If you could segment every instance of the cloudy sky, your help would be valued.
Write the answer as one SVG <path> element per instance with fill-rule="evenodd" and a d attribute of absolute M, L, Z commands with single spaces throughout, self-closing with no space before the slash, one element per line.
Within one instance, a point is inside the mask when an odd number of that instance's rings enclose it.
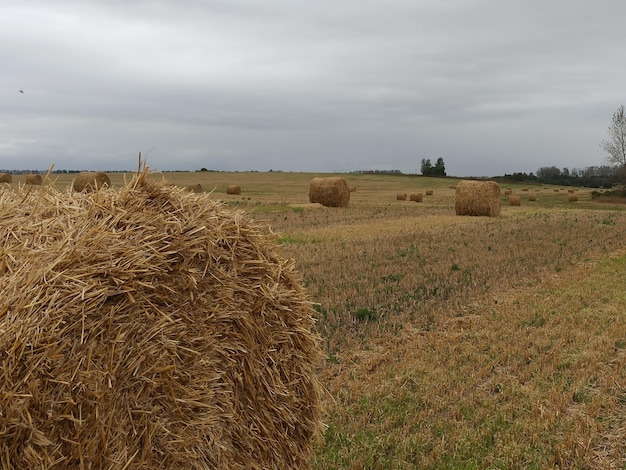
<path fill-rule="evenodd" d="M 15 169 L 81 169 L 98 170 L 135 169 L 139 150 L 154 170 L 182 169 L 320 171 L 338 172 L 375 169 L 396 169 L 419 173 L 421 158 L 444 159 L 448 174 L 456 176 L 490 176 L 519 171 L 532 173 L 542 166 L 577 168 L 606 164 L 606 155 L 600 147 L 615 109 L 626 102 L 625 28 L 626 2 L 622 0 L 282 0 L 9 0 L 0 3 L 0 168 Z"/>

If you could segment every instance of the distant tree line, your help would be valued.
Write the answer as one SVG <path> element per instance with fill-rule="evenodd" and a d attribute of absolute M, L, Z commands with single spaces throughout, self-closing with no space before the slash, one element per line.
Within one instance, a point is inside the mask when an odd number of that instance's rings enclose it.
<path fill-rule="evenodd" d="M 623 183 L 624 177 L 624 173 L 622 168 L 613 166 L 604 165 L 600 166 L 590 166 L 583 169 L 575 168 L 570 169 L 566 167 L 561 169 L 555 166 L 548 166 L 539 168 L 536 173 L 524 173 L 518 172 L 511 174 L 506 174 L 498 179 L 507 181 L 518 182 L 533 182 L 547 184 L 574 186 L 580 186 L 600 188 L 610 188 L 617 184 Z"/>

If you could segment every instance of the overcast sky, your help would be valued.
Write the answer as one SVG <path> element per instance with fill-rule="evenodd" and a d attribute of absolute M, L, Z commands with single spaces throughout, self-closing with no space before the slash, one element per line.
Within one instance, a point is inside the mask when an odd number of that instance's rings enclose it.
<path fill-rule="evenodd" d="M 626 0 L 154 0 L 0 0 L 0 169 L 47 169 L 53 162 L 56 169 L 136 169 L 139 150 L 153 170 L 273 170 L 342 172 L 385 168 L 419 173 L 421 158 L 444 159 L 449 176 L 491 176 L 518 171 L 535 172 L 541 166 L 580 168 L 607 163 L 601 144 L 616 108 L 626 103 Z"/>

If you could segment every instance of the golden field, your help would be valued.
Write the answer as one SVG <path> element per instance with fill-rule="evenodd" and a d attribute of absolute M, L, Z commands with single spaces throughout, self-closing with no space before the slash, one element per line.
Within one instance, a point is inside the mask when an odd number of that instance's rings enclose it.
<path fill-rule="evenodd" d="M 495 218 L 455 216 L 453 179 L 363 174 L 344 175 L 350 187 L 354 187 L 349 208 L 328 208 L 308 205 L 308 183 L 317 173 L 233 173 L 199 172 L 152 174 L 182 187 L 198 183 L 213 197 L 270 225 L 285 255 L 294 258 L 319 316 L 317 331 L 327 360 L 318 369 L 326 390 L 326 429 L 317 441 L 311 464 L 315 469 L 625 468 L 626 443 L 626 268 L 625 205 L 592 203 L 589 189 L 578 189 L 576 202 L 568 202 L 568 187 L 502 185 L 502 216 Z M 419 203 L 395 200 L 398 193 L 425 192 L 434 190 Z M 58 187 L 70 185 L 72 175 L 50 175 Z M 521 206 L 509 206 L 505 188 L 521 198 Z M 241 195 L 226 195 L 227 185 L 240 185 Z M 124 174 L 111 174 L 112 185 L 123 185 Z M 22 179 L 15 176 L 13 187 Z"/>

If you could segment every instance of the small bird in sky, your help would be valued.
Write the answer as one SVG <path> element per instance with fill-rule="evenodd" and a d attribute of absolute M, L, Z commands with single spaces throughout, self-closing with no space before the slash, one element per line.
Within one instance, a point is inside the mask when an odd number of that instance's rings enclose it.
<path fill-rule="evenodd" d="M 25 92 L 21 89 L 17 91 L 19 91 L 19 92 L 23 94 Z"/>

